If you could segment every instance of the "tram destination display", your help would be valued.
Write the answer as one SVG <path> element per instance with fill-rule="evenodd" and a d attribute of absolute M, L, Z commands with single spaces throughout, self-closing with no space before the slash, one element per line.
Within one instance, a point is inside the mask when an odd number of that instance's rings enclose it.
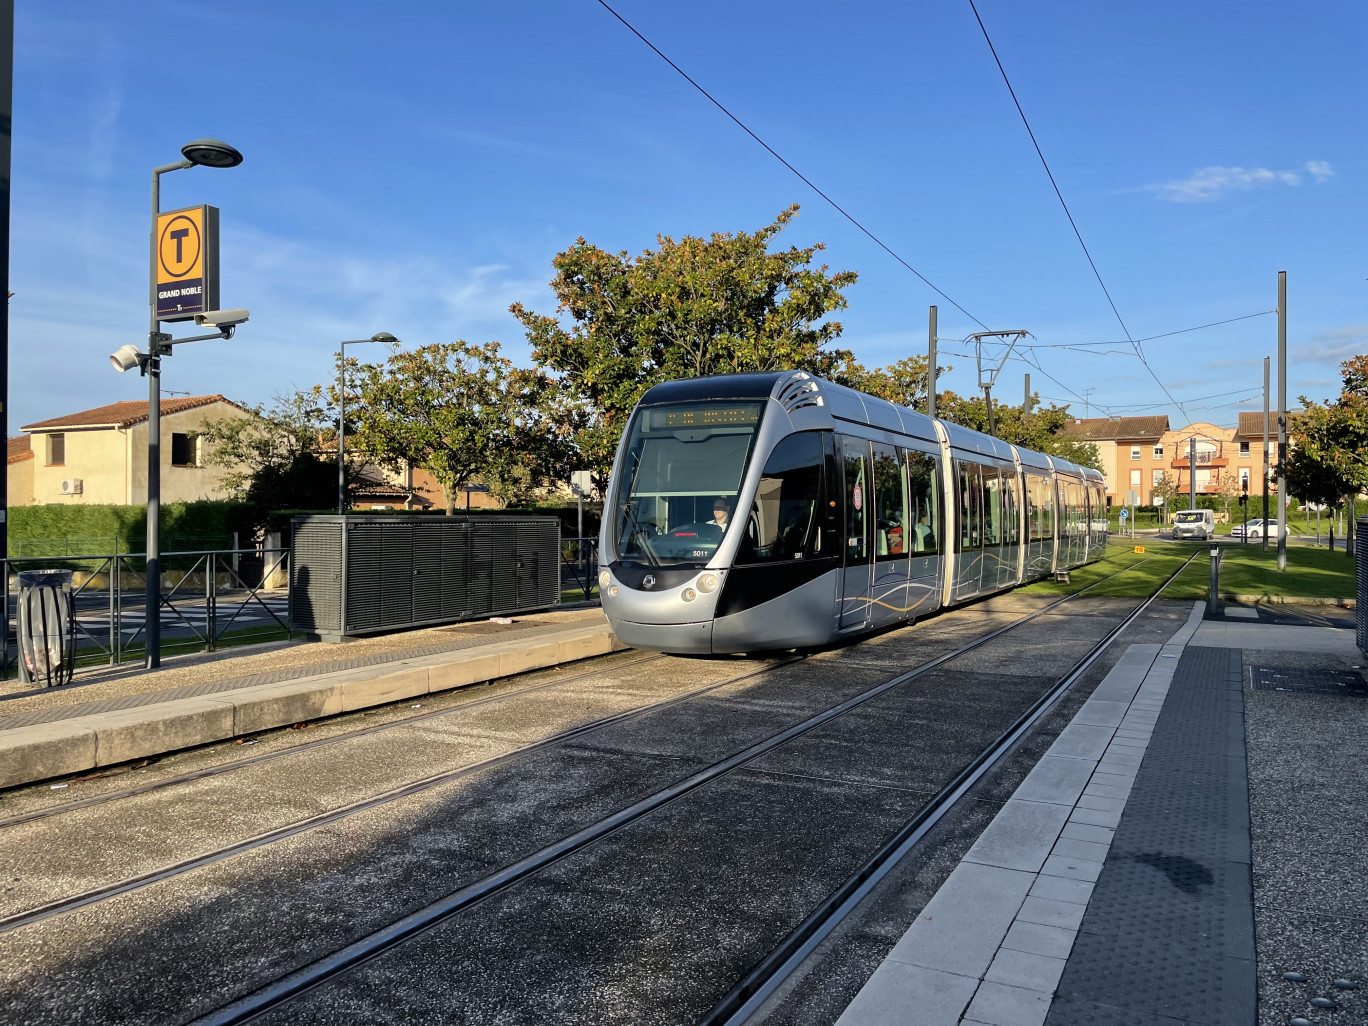
<path fill-rule="evenodd" d="M 649 426 L 651 430 L 667 430 L 683 428 L 750 426 L 758 423 L 762 406 L 758 404 L 739 403 L 722 405 L 708 404 L 691 404 L 687 407 L 677 407 L 653 412 L 649 413 Z"/>

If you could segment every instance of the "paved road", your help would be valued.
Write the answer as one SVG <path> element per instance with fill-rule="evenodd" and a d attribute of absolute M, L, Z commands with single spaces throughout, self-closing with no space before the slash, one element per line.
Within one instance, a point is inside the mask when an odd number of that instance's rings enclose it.
<path fill-rule="evenodd" d="M 10 876 L 0 893 L 0 1018 L 7 1022 L 177 1023 L 192 1020 L 440 903 L 473 896 L 457 915 L 266 1013 L 263 1022 L 693 1023 L 1135 605 L 1108 598 L 1066 605 L 677 794 L 668 791 L 914 667 L 1041 607 L 1042 600 L 1014 594 L 805 659 L 758 661 L 617 655 L 570 673 L 519 680 L 265 736 L 254 746 L 221 745 L 56 793 L 43 787 L 13 793 L 2 816 L 108 794 L 111 800 L 24 822 L 0 822 L 0 860 Z M 1115 659 L 1114 648 L 996 772 L 987 776 L 884 891 L 873 934 L 862 925 L 804 978 L 822 985 L 788 994 L 774 1021 L 830 1022 L 946 874 Z M 1171 631 L 1190 603 L 1154 612 L 1152 632 Z M 91 901 L 37 918 L 34 910 L 84 893 Z M 519 864 L 551 849 L 560 856 L 520 875 Z M 153 790 L 121 791 L 215 769 Z M 605 820 L 651 804 L 609 831 Z"/>

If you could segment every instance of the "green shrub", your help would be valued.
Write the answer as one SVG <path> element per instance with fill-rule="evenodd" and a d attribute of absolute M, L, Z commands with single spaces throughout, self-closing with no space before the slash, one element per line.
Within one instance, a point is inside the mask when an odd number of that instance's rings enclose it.
<path fill-rule="evenodd" d="M 12 507 L 8 511 L 8 554 L 9 558 L 102 555 L 145 551 L 146 506 L 77 504 Z M 210 501 L 184 503 L 168 503 L 161 507 L 161 547 L 163 552 L 230 548 L 239 503 Z"/>

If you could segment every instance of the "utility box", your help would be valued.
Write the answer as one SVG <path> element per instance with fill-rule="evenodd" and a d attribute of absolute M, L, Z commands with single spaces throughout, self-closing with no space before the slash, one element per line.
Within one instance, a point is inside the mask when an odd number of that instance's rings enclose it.
<path fill-rule="evenodd" d="M 557 518 L 516 516 L 318 516 L 294 517 L 289 570 L 292 628 L 323 640 L 338 641 L 358 635 L 552 608 L 560 604 L 560 523 Z"/>
<path fill-rule="evenodd" d="M 1368 517 L 1357 519 L 1355 543 L 1356 579 L 1356 645 L 1368 657 Z"/>

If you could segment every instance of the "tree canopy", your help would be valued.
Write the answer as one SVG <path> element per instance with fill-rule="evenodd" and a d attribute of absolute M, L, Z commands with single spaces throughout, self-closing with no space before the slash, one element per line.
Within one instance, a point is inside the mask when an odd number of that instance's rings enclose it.
<path fill-rule="evenodd" d="M 771 244 L 799 211 L 795 204 L 758 232 L 714 233 L 708 238 L 658 236 L 657 247 L 634 255 L 608 252 L 582 239 L 553 259 L 557 317 L 536 313 L 517 302 L 510 309 L 524 327 L 537 367 L 556 373 L 570 405 L 563 411 L 579 451 L 581 465 L 593 471 L 600 486 L 605 483 L 628 414 L 648 388 L 665 380 L 725 373 L 795 368 L 829 376 L 854 362 L 849 351 L 829 349 L 843 327 L 826 316 L 848 305 L 843 291 L 857 280 L 854 271 L 830 273 L 826 265 L 812 266 L 822 244 L 771 251 Z"/>
<path fill-rule="evenodd" d="M 1303 409 L 1288 425 L 1289 449 L 1282 471 L 1286 476 L 1288 492 L 1306 500 L 1337 508 L 1350 498 L 1368 490 L 1368 355 L 1353 357 L 1342 364 L 1342 392 L 1335 402 L 1321 404 L 1300 396 Z M 1352 553 L 1353 530 L 1350 529 L 1348 551 Z"/>
<path fill-rule="evenodd" d="M 558 407 L 559 389 L 542 371 L 517 368 L 501 354 L 497 341 L 480 345 L 459 341 L 402 350 L 397 347 L 383 364 L 359 364 L 355 403 L 355 445 L 381 464 L 397 467 L 405 463 L 428 470 L 442 487 L 448 514 L 453 513 L 460 488 L 475 477 L 505 481 L 523 479 L 522 470 L 540 477 L 562 476 L 565 466 L 564 414 Z"/>

